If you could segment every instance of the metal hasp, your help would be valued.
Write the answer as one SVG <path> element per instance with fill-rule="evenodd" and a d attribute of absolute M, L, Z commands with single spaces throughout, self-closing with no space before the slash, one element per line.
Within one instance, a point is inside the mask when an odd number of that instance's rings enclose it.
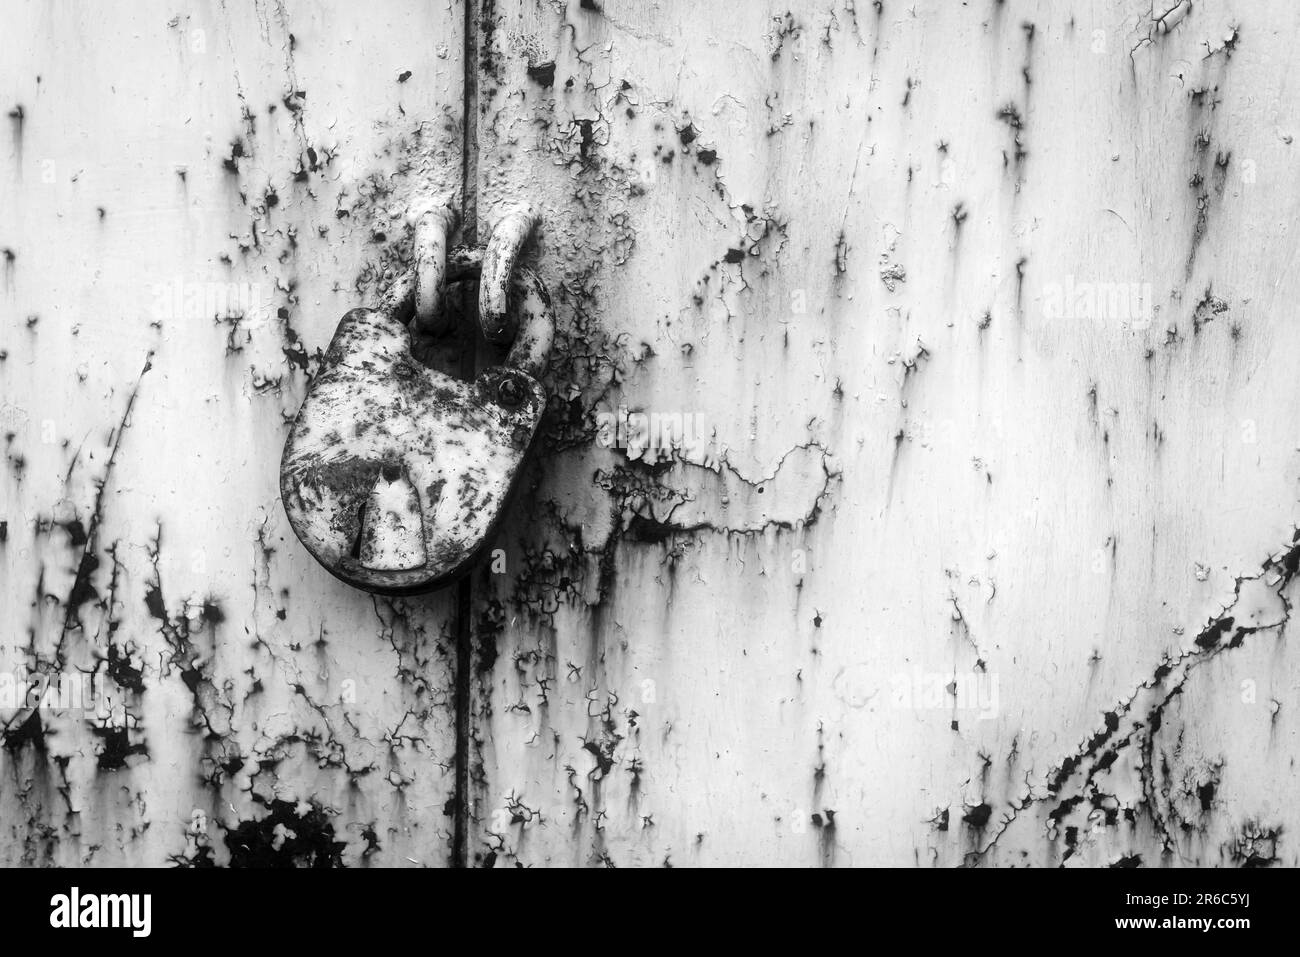
<path fill-rule="evenodd" d="M 292 427 L 284 449 L 280 473 L 281 496 L 289 521 L 304 546 L 328 571 L 354 587 L 382 594 L 410 594 L 433 590 L 462 576 L 488 545 L 536 437 L 547 399 L 540 382 L 550 354 L 555 319 L 547 290 L 535 273 L 514 263 L 536 220 L 528 213 L 509 214 L 496 224 L 486 248 L 447 247 L 456 215 L 440 207 L 416 223 L 416 267 L 396 282 L 377 309 L 357 308 L 344 315 Z M 413 321 L 423 332 L 444 333 L 450 323 L 441 307 L 446 284 L 479 277 L 479 322 L 488 341 L 511 345 L 505 364 L 487 369 L 469 382 L 430 369 L 412 357 L 410 329 L 399 317 L 413 309 Z"/>

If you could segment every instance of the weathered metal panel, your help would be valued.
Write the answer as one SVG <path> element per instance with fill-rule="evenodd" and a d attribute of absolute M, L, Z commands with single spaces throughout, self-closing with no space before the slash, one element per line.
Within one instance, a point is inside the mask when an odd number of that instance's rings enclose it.
<path fill-rule="evenodd" d="M 1288 4 L 810 3 L 701 6 L 628 0 L 479 0 L 474 4 L 370 4 L 12 4 L 0 77 L 9 134 L 0 180 L 0 403 L 5 441 L 0 557 L 9 632 L 0 638 L 0 863 L 445 864 L 463 856 L 482 864 L 1292 864 L 1295 657 L 1287 640 L 1296 550 L 1293 245 L 1295 103 L 1287 84 L 1298 11 Z M 494 551 L 467 587 L 421 599 L 374 599 L 333 580 L 293 538 L 275 482 L 285 435 L 338 321 L 411 266 L 413 221 L 446 202 L 463 207 L 469 241 L 526 204 L 543 220 L 530 260 L 550 285 L 559 320 L 540 447 Z M 18 683 L 35 674 L 63 680 L 65 700 L 29 708 Z M 461 597 L 472 618 L 470 673 L 456 671 L 465 651 Z"/>
<path fill-rule="evenodd" d="M 1190 4 L 925 3 L 701 5 L 504 0 L 480 5 L 478 181 L 483 219 L 527 194 L 543 213 L 539 256 L 560 304 L 552 422 L 532 501 L 518 509 L 505 561 L 477 618 L 472 859 L 499 864 L 1223 864 L 1296 860 L 1282 836 L 1299 824 L 1289 794 L 1296 659 L 1288 640 L 1295 510 L 1293 251 L 1295 99 L 1286 94 L 1297 10 L 1290 5 Z M 695 428 L 684 448 L 655 450 L 656 422 L 622 440 L 602 430 L 623 406 Z"/>
<path fill-rule="evenodd" d="M 6 632 L 0 639 L 0 668 L 10 690 L 0 713 L 0 860 L 7 864 L 446 863 L 451 854 L 454 753 L 452 599 L 387 600 L 349 589 L 328 576 L 293 539 L 278 498 L 277 467 L 289 424 L 337 322 L 410 253 L 406 214 L 438 191 L 460 193 L 463 12 L 452 3 L 68 4 L 7 4 L 1 86 L 8 118 L 0 184 L 5 458 L 0 542 Z M 66 707 L 27 709 L 14 683 L 36 674 L 95 681 Z"/>

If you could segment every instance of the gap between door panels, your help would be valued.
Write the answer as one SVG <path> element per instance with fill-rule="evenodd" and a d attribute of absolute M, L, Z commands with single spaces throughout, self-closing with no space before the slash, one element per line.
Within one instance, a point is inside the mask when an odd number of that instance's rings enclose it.
<path fill-rule="evenodd" d="M 454 701 L 455 723 L 455 746 L 451 867 L 469 867 L 468 834 L 470 825 L 469 760 L 472 683 L 472 612 L 474 593 L 474 579 L 472 574 L 456 584 Z M 461 217 L 463 243 L 477 243 L 477 178 L 478 0 L 460 0 L 463 7 L 462 46 L 463 76 L 461 158 L 462 184 Z M 475 349 L 470 348 L 463 351 L 460 373 L 463 378 L 474 378 L 476 360 Z M 473 284 L 466 283 L 461 291 L 462 305 L 470 316 L 476 307 Z"/>

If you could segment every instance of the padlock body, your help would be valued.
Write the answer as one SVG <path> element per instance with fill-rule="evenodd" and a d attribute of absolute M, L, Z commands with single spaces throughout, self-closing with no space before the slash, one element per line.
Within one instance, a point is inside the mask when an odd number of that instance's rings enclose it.
<path fill-rule="evenodd" d="M 343 318 L 291 429 L 282 458 L 280 480 L 282 500 L 293 529 L 308 551 L 330 572 L 355 587 L 388 595 L 429 591 L 460 577 L 489 542 L 534 440 L 545 405 L 545 393 L 534 377 L 511 367 L 490 368 L 472 381 L 459 380 L 428 368 L 413 358 L 407 327 L 384 310 L 355 309 Z"/>

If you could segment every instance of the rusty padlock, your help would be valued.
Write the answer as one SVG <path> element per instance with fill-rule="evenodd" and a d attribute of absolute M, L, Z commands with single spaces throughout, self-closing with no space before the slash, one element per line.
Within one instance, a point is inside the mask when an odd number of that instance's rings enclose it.
<path fill-rule="evenodd" d="M 485 249 L 446 246 L 456 217 L 440 208 L 416 225 L 417 268 L 398 280 L 377 309 L 357 308 L 344 315 L 286 440 L 280 471 L 281 497 L 291 526 L 304 546 L 331 574 L 360 589 L 383 594 L 411 594 L 431 590 L 459 578 L 486 549 L 520 475 L 547 403 L 541 381 L 550 352 L 555 323 L 549 295 L 535 272 L 515 266 L 516 255 L 535 222 L 530 213 L 516 213 L 499 220 Z M 411 356 L 411 333 L 399 316 L 414 298 L 414 322 L 427 331 L 443 331 L 448 322 L 439 307 L 443 285 L 480 276 L 479 322 L 489 342 L 512 343 L 504 365 L 489 368 L 468 382 L 429 369 Z"/>

